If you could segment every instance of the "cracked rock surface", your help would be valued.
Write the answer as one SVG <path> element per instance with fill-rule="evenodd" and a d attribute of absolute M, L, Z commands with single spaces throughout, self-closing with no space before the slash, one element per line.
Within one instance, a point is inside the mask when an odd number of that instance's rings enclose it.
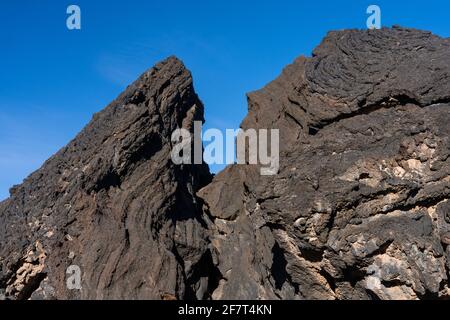
<path fill-rule="evenodd" d="M 22 185 L 12 188 L 11 197 L 0 205 L 0 284 L 6 296 L 13 299 L 42 298 L 74 299 L 158 299 L 207 298 L 211 256 L 208 246 L 205 224 L 199 215 L 195 192 L 211 179 L 207 165 L 177 166 L 171 162 L 171 134 L 177 128 L 191 129 L 194 120 L 203 121 L 203 106 L 194 91 L 191 75 L 177 58 L 169 58 L 145 73 L 109 106 L 94 116 L 86 128 L 68 145 L 47 161 L 42 168 L 26 179 Z M 72 265 L 79 266 L 82 272 L 82 290 L 68 290 L 66 284 L 66 269 Z"/>
<path fill-rule="evenodd" d="M 258 165 L 230 165 L 212 179 L 206 164 L 175 166 L 171 160 L 171 133 L 179 127 L 193 131 L 193 120 L 203 121 L 203 106 L 193 89 L 192 77 L 179 60 L 171 57 L 146 72 L 110 105 L 96 115 L 81 133 L 20 185 L 11 188 L 11 197 L 0 204 L 0 298 L 14 299 L 443 299 L 450 297 L 450 41 L 423 31 L 396 27 L 389 29 L 364 31 L 350 30 L 329 33 L 310 58 L 300 57 L 287 67 L 278 78 L 259 91 L 248 94 L 249 112 L 242 124 L 243 129 L 280 129 L 280 167 L 278 175 L 262 176 Z M 72 265 L 79 266 L 82 272 L 82 290 L 68 290 L 66 269 Z"/>
<path fill-rule="evenodd" d="M 206 215 L 210 217 L 211 241 L 221 275 L 219 286 L 212 294 L 215 299 L 398 299 L 449 298 L 450 230 L 450 68 L 450 39 L 443 39 L 426 32 L 396 27 L 374 31 L 346 31 L 329 33 L 310 58 L 301 57 L 285 69 L 280 77 L 261 90 L 248 95 L 249 113 L 242 125 L 243 129 L 253 128 L 280 129 L 280 173 L 274 176 L 261 176 L 257 167 L 232 165 L 217 175 L 211 183 L 200 191 Z"/>

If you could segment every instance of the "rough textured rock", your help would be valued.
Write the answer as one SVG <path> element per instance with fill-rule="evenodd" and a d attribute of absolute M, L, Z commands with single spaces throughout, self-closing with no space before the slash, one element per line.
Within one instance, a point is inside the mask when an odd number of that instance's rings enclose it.
<path fill-rule="evenodd" d="M 0 286 L 8 298 L 109 299 L 156 299 L 207 298 L 209 273 L 212 269 L 205 226 L 201 218 L 195 195 L 196 191 L 211 180 L 207 165 L 189 166 L 175 166 L 170 157 L 172 132 L 179 127 L 190 129 L 194 120 L 203 121 L 203 105 L 194 92 L 191 75 L 177 58 L 169 58 L 145 73 L 110 105 L 94 116 L 92 121 L 73 141 L 45 163 L 43 167 L 25 180 L 23 184 L 11 189 L 11 197 L 0 205 Z M 68 290 L 66 286 L 66 269 L 72 265 L 80 266 L 82 273 L 82 290 Z"/>
<path fill-rule="evenodd" d="M 170 58 L 148 71 L 90 123 L 71 143 L 46 162 L 42 168 L 11 190 L 11 197 L 0 204 L 0 297 L 15 299 L 141 298 L 150 299 L 411 299 L 450 298 L 450 125 L 450 41 L 422 31 L 396 27 L 379 30 L 330 32 L 311 58 L 301 57 L 283 71 L 280 77 L 261 90 L 248 95 L 249 111 L 242 128 L 280 129 L 280 170 L 276 176 L 261 176 L 257 165 L 231 165 L 212 180 L 206 165 L 176 166 L 170 160 L 171 132 L 180 127 L 192 129 L 192 120 L 203 120 L 203 107 L 193 89 L 191 76 L 178 59 Z M 69 265 L 79 265 L 83 273 L 82 290 L 67 290 L 66 270 Z"/>
<path fill-rule="evenodd" d="M 283 71 L 282 75 L 263 89 L 249 94 L 249 113 L 242 125 L 243 129 L 254 128 L 280 129 L 280 173 L 271 177 L 260 176 L 257 166 L 229 166 L 201 191 L 205 214 L 210 217 L 211 242 L 222 278 L 212 297 L 218 299 L 250 298 L 313 299 L 395 299 L 450 298 L 449 285 L 450 171 L 450 41 L 426 32 L 396 27 L 383 30 L 330 32 L 311 58 L 300 57 Z"/>

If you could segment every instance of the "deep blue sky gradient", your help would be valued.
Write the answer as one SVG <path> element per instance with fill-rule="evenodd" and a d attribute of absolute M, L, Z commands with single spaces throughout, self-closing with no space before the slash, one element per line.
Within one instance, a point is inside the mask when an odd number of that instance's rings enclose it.
<path fill-rule="evenodd" d="M 449 0 L 435 1 L 371 1 L 357 0 L 335 1 L 296 1 L 190 0 L 111 1 L 95 0 L 24 0 L 20 1 L 1 1 L 0 10 L 0 199 L 7 198 L 9 186 L 20 183 L 28 174 L 40 167 L 45 160 L 72 139 L 91 118 L 92 114 L 100 110 L 116 97 L 126 86 L 152 65 L 170 55 L 179 56 L 193 73 L 196 90 L 206 106 L 206 127 L 237 129 L 247 110 L 245 93 L 260 88 L 277 76 L 284 66 L 300 55 L 309 55 L 329 30 L 352 28 L 366 29 L 366 9 L 371 3 L 381 6 L 383 26 L 399 25 L 429 30 L 444 37 L 450 37 L 450 4 Z M 66 8 L 71 4 L 78 4 L 82 11 L 82 31 L 69 31 L 66 27 Z"/>

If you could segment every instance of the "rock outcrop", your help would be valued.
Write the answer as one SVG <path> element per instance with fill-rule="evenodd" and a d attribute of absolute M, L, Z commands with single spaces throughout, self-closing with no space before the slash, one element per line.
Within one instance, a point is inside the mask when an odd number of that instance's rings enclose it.
<path fill-rule="evenodd" d="M 281 76 L 261 90 L 248 95 L 249 113 L 242 124 L 242 128 L 272 128 L 280 130 L 280 173 L 275 176 L 261 176 L 257 167 L 234 165 L 227 168 L 199 193 L 205 202 L 205 214 L 211 217 L 211 240 L 222 277 L 219 287 L 212 293 L 215 299 L 394 299 L 449 298 L 450 250 L 449 246 L 450 210 L 450 39 L 442 39 L 427 32 L 397 28 L 380 30 L 331 32 L 314 52 L 312 58 L 299 58 L 284 70 Z"/>
<path fill-rule="evenodd" d="M 450 41 L 422 31 L 395 27 L 379 30 L 330 32 L 310 58 L 300 57 L 283 71 L 280 77 L 261 90 L 248 94 L 249 112 L 242 124 L 243 129 L 280 129 L 280 167 L 277 176 L 261 176 L 258 165 L 231 165 L 212 179 L 206 164 L 177 166 L 171 162 L 171 133 L 178 128 L 192 129 L 193 120 L 203 120 L 203 106 L 194 91 L 191 75 L 177 58 L 170 58 L 146 72 L 115 101 L 97 115 L 80 134 L 21 184 L 11 189 L 11 197 L 0 205 L 0 294 L 9 299 L 342 299 L 450 299 Z M 82 272 L 82 290 L 68 290 L 66 283 L 68 266 L 79 266 Z"/>
<path fill-rule="evenodd" d="M 86 128 L 67 146 L 46 162 L 42 168 L 26 179 L 22 185 L 12 188 L 11 197 L 0 205 L 0 284 L 6 297 L 20 299 L 34 298 L 81 299 L 160 299 L 207 298 L 209 274 L 213 268 L 205 224 L 202 220 L 195 192 L 211 180 L 207 165 L 177 166 L 171 162 L 171 134 L 177 128 L 191 129 L 194 120 L 203 121 L 203 105 L 194 91 L 191 75 L 177 58 L 169 58 L 145 73 L 110 105 L 96 115 Z M 82 290 L 68 290 L 66 283 L 66 270 L 71 265 L 78 266 L 82 273 Z"/>

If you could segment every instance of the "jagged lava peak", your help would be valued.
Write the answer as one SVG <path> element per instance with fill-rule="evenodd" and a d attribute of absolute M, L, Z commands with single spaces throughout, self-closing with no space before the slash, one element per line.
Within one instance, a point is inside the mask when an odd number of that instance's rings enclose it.
<path fill-rule="evenodd" d="M 178 128 L 191 129 L 193 121 L 203 121 L 203 105 L 194 91 L 191 74 L 177 58 L 171 57 L 146 72 L 111 104 L 95 115 L 92 120 L 75 139 L 51 158 L 22 184 L 11 189 L 11 197 L 0 204 L 0 286 L 8 298 L 18 299 L 37 298 L 80 299 L 161 299 L 206 298 L 211 261 L 206 232 L 194 193 L 211 179 L 207 165 L 177 166 L 171 162 L 171 133 Z M 71 265 L 80 266 L 82 273 L 82 290 L 69 290 L 66 286 L 66 269 Z"/>

